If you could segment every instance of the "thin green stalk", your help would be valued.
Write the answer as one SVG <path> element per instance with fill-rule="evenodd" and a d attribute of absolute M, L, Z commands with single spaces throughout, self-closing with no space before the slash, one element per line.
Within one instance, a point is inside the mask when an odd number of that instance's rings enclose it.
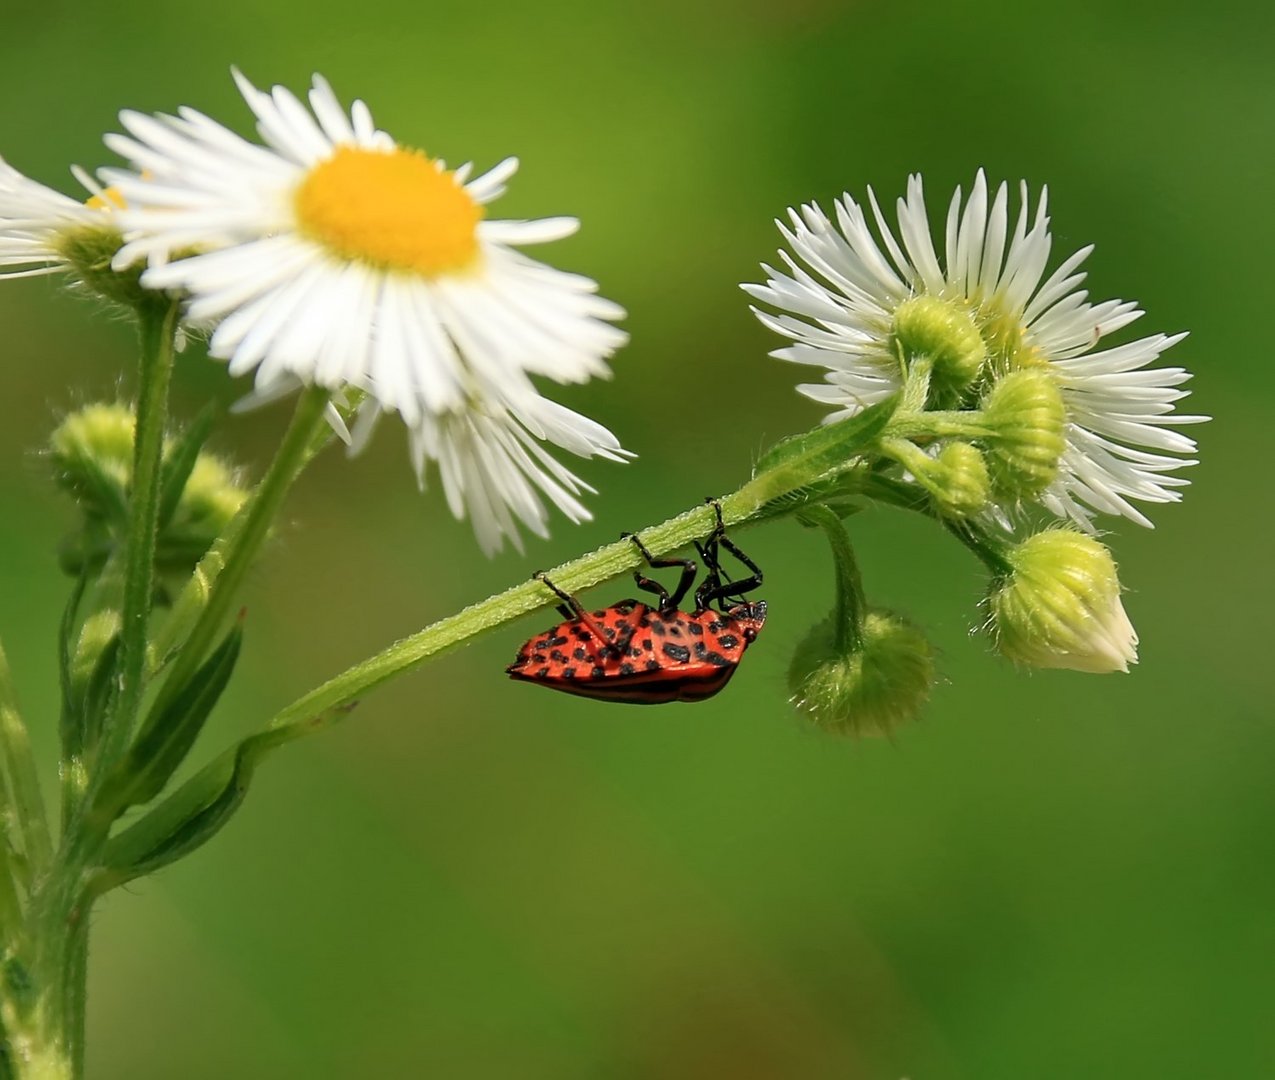
<path fill-rule="evenodd" d="M 802 518 L 823 529 L 832 550 L 836 575 L 835 644 L 839 655 L 848 656 L 859 651 L 862 646 L 863 621 L 867 608 L 860 570 L 848 533 L 837 514 L 823 506 L 812 506 L 802 511 Z"/>
<path fill-rule="evenodd" d="M 130 499 L 130 514 L 121 619 L 118 690 L 105 725 L 98 761 L 98 773 L 104 772 L 126 749 L 143 693 L 148 627 L 154 583 L 154 566 L 158 527 L 163 443 L 179 306 L 175 300 L 161 306 L 139 308 L 141 349 L 134 443 L 134 460 Z"/>
<path fill-rule="evenodd" d="M 464 645 L 478 635 L 531 612 L 560 602 L 556 595 L 541 582 L 533 578 L 437 622 L 337 676 L 292 703 L 271 720 L 270 730 L 287 727 L 351 702 L 377 686 L 416 667 L 431 658 Z M 558 587 L 571 592 L 582 590 L 645 564 L 633 543 L 623 539 L 545 572 Z M 641 532 L 643 543 L 657 557 L 707 537 L 716 524 L 713 508 L 704 504 Z M 742 525 L 755 510 L 737 493 L 721 500 L 723 519 L 727 527 Z"/>
<path fill-rule="evenodd" d="M 910 438 L 947 438 L 984 439 L 996 434 L 983 420 L 981 412 L 974 410 L 907 412 L 900 410 L 891 420 L 887 433 L 889 437 Z"/>
<path fill-rule="evenodd" d="M 206 602 L 188 636 L 177 653 L 155 703 L 154 709 L 163 709 L 186 684 L 201 664 L 231 609 L 240 586 L 267 535 L 285 496 L 312 456 L 316 435 L 322 427 L 329 394 L 324 388 L 310 387 L 302 393 L 290 425 L 265 477 L 254 491 L 243 514 L 232 522 L 233 535 L 224 552 L 218 555 L 222 566 L 208 589 Z"/>
<path fill-rule="evenodd" d="M 37 875 L 48 865 L 53 853 L 46 806 L 42 794 L 36 765 L 27 730 L 19 712 L 7 660 L 2 646 L 0 646 L 0 741 L 3 745 L 4 769 L 8 779 L 17 829 L 26 861 L 28 874 Z"/>

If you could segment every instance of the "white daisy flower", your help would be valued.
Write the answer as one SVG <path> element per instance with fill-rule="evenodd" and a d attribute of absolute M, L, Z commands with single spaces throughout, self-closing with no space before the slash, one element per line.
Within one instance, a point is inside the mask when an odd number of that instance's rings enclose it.
<path fill-rule="evenodd" d="M 113 193 L 105 191 L 82 170 L 72 169 L 73 174 L 89 193 L 88 201 L 79 201 L 27 177 L 0 158 L 0 277 L 29 277 L 66 271 L 69 266 L 64 247 L 66 237 L 77 231 L 109 224 L 111 213 L 119 207 Z"/>
<path fill-rule="evenodd" d="M 1090 303 L 1079 268 L 1093 247 L 1081 248 L 1045 278 L 1052 242 L 1043 189 L 1033 216 L 1025 183 L 1015 227 L 1010 233 L 1007 185 L 1000 185 L 992 200 L 981 169 L 962 212 L 962 190 L 954 192 L 946 219 L 942 262 L 932 239 L 919 175 L 910 176 L 906 198 L 897 201 L 898 239 L 890 229 L 871 189 L 867 192 L 875 234 L 862 207 L 848 193 L 835 203 L 835 224 L 814 203 L 789 212 L 791 224 L 777 223 L 792 252 L 779 251 L 787 272 L 764 265 L 766 285 L 743 285 L 748 294 L 783 313 L 752 309 L 766 326 L 796 343 L 771 353 L 777 358 L 827 368 L 824 383 L 799 386 L 803 394 L 836 408 L 829 420 L 851 414 L 892 394 L 903 382 L 894 337 L 896 311 L 913 297 L 936 297 L 969 313 L 987 349 L 983 378 L 970 383 L 969 394 L 976 397 L 988 378 L 1025 368 L 1047 369 L 1059 385 L 1066 410 L 1065 445 L 1055 478 L 1039 499 L 1050 511 L 1091 530 L 1095 511 L 1121 515 L 1149 527 L 1150 523 L 1132 502 L 1176 502 L 1188 481 L 1169 473 L 1196 462 L 1173 456 L 1193 454 L 1196 444 L 1173 428 L 1208 418 L 1173 414 L 1174 403 L 1189 393 L 1178 388 L 1191 377 L 1183 368 L 1149 368 L 1160 354 L 1186 336 L 1158 334 L 1095 352 L 1099 341 L 1143 315 L 1135 303 L 1119 300 Z"/>
<path fill-rule="evenodd" d="M 625 315 L 621 307 L 596 295 L 596 283 L 528 258 L 513 247 L 561 239 L 579 227 L 573 217 L 514 222 L 485 219 L 485 206 L 501 195 L 518 162 L 511 158 L 473 179 L 468 164 L 455 171 L 379 131 L 361 100 L 346 114 L 326 81 L 316 75 L 307 108 L 284 88 L 261 92 L 234 73 L 265 145 L 251 143 L 193 109 L 181 108 L 176 117 L 121 113 L 125 134 L 105 139 L 137 171 L 103 170 L 102 177 L 121 192 L 129 208 L 119 215 L 126 238 L 115 265 L 147 261 L 143 284 L 188 294 L 187 320 L 214 325 L 209 348 L 236 375 L 254 371 L 257 394 L 268 396 L 297 383 L 364 390 L 379 411 L 397 412 L 408 425 L 417 462 L 437 462 L 451 509 L 459 517 L 469 512 L 485 550 L 497 550 L 506 535 L 518 543 L 513 517 L 543 536 L 547 519 L 537 489 L 576 521 L 590 516 L 573 494 L 588 488 L 544 451 L 542 440 L 577 454 L 621 460 L 627 456 L 609 430 L 540 396 L 533 375 L 571 384 L 610 374 L 605 359 L 628 338 L 608 322 Z"/>

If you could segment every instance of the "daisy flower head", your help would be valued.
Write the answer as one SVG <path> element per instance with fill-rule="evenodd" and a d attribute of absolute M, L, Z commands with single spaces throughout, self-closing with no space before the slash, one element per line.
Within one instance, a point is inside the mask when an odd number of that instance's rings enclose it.
<path fill-rule="evenodd" d="M 789 250 L 781 250 L 782 269 L 763 264 L 767 281 L 742 287 L 773 312 L 753 307 L 762 324 L 794 342 L 771 356 L 825 369 L 824 382 L 799 386 L 800 392 L 835 409 L 829 420 L 852 414 L 899 391 L 924 363 L 926 408 L 980 411 L 999 433 L 987 448 L 997 503 L 1002 512 L 1029 497 L 1091 532 L 1096 513 L 1118 514 L 1146 526 L 1152 524 L 1134 504 L 1177 501 L 1187 480 L 1171 474 L 1192 462 L 1195 443 L 1175 429 L 1208 418 L 1173 413 L 1190 373 L 1181 368 L 1149 366 L 1186 334 L 1157 334 L 1102 349 L 1101 341 L 1143 315 L 1133 301 L 1090 302 L 1080 268 L 1093 246 L 1077 251 L 1046 276 L 1052 245 L 1045 189 L 1033 209 L 1024 183 L 1012 228 L 1007 184 L 992 193 L 980 169 L 967 201 L 958 187 L 948 206 L 940 250 L 933 241 L 920 175 L 909 177 L 906 196 L 897 200 L 897 232 L 888 224 L 874 193 L 868 189 L 867 210 L 846 193 L 835 204 L 833 219 L 813 203 L 789 211 L 789 222 L 777 222 Z"/>
<path fill-rule="evenodd" d="M 513 157 L 474 177 L 468 164 L 455 170 L 379 130 L 361 100 L 346 112 L 325 80 L 316 75 L 306 104 L 280 86 L 261 92 L 236 71 L 235 79 L 257 122 L 261 143 L 248 141 L 199 112 L 183 107 L 176 116 L 121 113 L 124 130 L 105 140 L 132 168 L 101 171 L 128 203 L 120 217 L 125 239 L 115 265 L 146 264 L 143 284 L 186 294 L 188 322 L 212 327 L 208 350 L 236 375 L 254 371 L 256 395 L 268 397 L 299 383 L 368 394 L 363 434 L 383 411 L 397 413 L 407 425 L 418 466 L 436 463 L 450 507 L 458 518 L 468 513 L 487 552 L 498 550 L 506 536 L 519 543 L 515 521 L 544 536 L 547 523 L 543 495 L 576 521 L 590 516 L 575 497 L 586 486 L 548 454 L 544 442 L 580 455 L 622 460 L 627 454 L 609 430 L 542 397 L 534 377 L 567 384 L 610 375 L 606 360 L 628 337 L 610 323 L 625 312 L 598 294 L 593 280 L 552 268 L 515 249 L 570 236 L 578 226 L 576 219 L 487 220 L 486 211 L 518 167 Z"/>
<path fill-rule="evenodd" d="M 80 260 L 76 256 L 86 242 L 93 246 L 106 246 L 111 254 L 119 248 L 120 239 L 115 219 L 120 204 L 116 193 L 105 190 L 80 169 L 72 169 L 73 175 L 90 193 L 86 201 L 77 200 L 29 178 L 0 158 L 0 277 L 30 277 L 75 270 Z"/>

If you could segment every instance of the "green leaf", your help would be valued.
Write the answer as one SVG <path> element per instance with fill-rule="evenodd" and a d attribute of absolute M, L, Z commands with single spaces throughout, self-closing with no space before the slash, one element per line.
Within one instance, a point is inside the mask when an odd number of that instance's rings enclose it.
<path fill-rule="evenodd" d="M 896 394 L 847 418 L 780 441 L 763 454 L 755 466 L 754 475 L 791 466 L 799 466 L 803 471 L 815 476 L 849 462 L 871 444 L 885 430 L 899 403 L 900 395 Z"/>
<path fill-rule="evenodd" d="M 196 417 L 189 427 L 164 457 L 161 478 L 161 493 L 157 527 L 161 532 L 171 520 L 178 506 L 183 492 L 198 459 L 199 454 L 211 431 L 219 407 L 210 402 Z"/>
<path fill-rule="evenodd" d="M 83 755 L 90 757 L 101 733 L 101 728 L 111 702 L 111 698 L 117 686 L 115 675 L 119 656 L 120 638 L 117 633 L 109 640 L 100 653 L 85 687 L 82 700 L 80 742 Z"/>
<path fill-rule="evenodd" d="M 352 703 L 297 722 L 271 728 L 247 737 L 215 759 L 142 818 L 112 838 L 105 849 L 102 892 L 167 866 L 206 843 L 228 822 L 243 801 L 258 764 L 273 750 L 305 735 L 325 729 L 344 717 L 353 707 Z"/>
<path fill-rule="evenodd" d="M 148 802 L 159 794 L 189 752 L 229 681 L 238 658 L 242 641 L 242 627 L 237 624 L 183 688 L 162 708 L 151 712 L 101 795 L 101 803 L 110 808 L 115 816 L 130 806 Z"/>

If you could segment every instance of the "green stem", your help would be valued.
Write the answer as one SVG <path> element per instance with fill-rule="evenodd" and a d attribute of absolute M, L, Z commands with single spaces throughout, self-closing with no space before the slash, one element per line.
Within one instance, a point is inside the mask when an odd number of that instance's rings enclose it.
<path fill-rule="evenodd" d="M 859 651 L 863 638 L 863 622 L 867 609 L 861 574 L 849 535 L 838 515 L 824 506 L 811 506 L 802 511 L 801 517 L 824 530 L 832 551 L 836 576 L 835 643 L 839 655 L 847 656 Z"/>
<path fill-rule="evenodd" d="M 6 656 L 0 645 L 0 741 L 3 745 L 4 770 L 7 776 L 15 819 L 14 827 L 19 835 L 9 840 L 19 839 L 29 875 L 37 876 L 47 867 L 52 856 L 52 846 L 46 808 L 42 794 L 36 765 L 27 730 L 19 712 Z"/>
<path fill-rule="evenodd" d="M 128 537 L 121 616 L 118 691 L 105 723 L 97 772 L 104 772 L 126 749 L 142 697 L 147 644 L 147 633 L 154 583 L 154 560 L 158 529 L 163 443 L 179 306 L 176 301 L 138 309 L 141 345 Z"/>
<path fill-rule="evenodd" d="M 1004 546 L 985 530 L 972 523 L 952 521 L 937 513 L 933 504 L 915 484 L 878 475 L 863 484 L 862 495 L 883 504 L 923 514 L 939 522 L 966 547 L 995 575 L 1001 576 L 1009 573 L 1012 569 L 1004 554 Z"/>
<path fill-rule="evenodd" d="M 312 456 L 316 435 L 322 426 L 329 395 L 323 388 L 311 387 L 302 393 L 290 425 L 266 475 L 253 493 L 241 516 L 232 521 L 233 534 L 224 551 L 219 554 L 220 567 L 207 590 L 206 601 L 188 636 L 180 647 L 155 702 L 154 710 L 163 709 L 187 683 L 203 661 L 233 604 L 239 587 L 250 568 L 288 491 Z"/>
<path fill-rule="evenodd" d="M 994 429 L 986 424 L 980 411 L 971 410 L 911 412 L 900 409 L 891 420 L 887 430 L 887 436 L 902 438 L 946 438 L 985 439 L 994 435 Z"/>
<path fill-rule="evenodd" d="M 273 730 L 300 723 L 352 702 L 377 686 L 416 667 L 431 658 L 464 645 L 478 635 L 531 612 L 560 602 L 555 593 L 536 579 L 522 583 L 433 624 L 337 676 L 293 702 L 273 718 L 269 726 Z M 558 587 L 570 592 L 580 591 L 643 565 L 644 559 L 629 540 L 619 541 L 545 572 Z M 708 536 L 717 523 L 713 509 L 704 504 L 642 531 L 641 539 L 656 558 Z M 743 489 L 720 500 L 724 524 L 729 528 L 741 526 L 757 513 L 759 506 Z"/>

